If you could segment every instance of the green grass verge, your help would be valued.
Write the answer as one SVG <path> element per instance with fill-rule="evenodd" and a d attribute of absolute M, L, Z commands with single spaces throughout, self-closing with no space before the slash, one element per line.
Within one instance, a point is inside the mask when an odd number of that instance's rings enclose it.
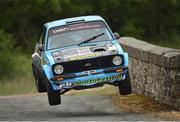
<path fill-rule="evenodd" d="M 15 72 L 12 74 L 6 75 L 5 78 L 1 79 L 0 82 L 0 94 L 1 96 L 10 95 L 24 94 L 29 93 L 35 93 L 36 91 L 34 80 L 31 69 L 31 62 L 30 57 L 24 56 L 26 55 L 18 54 L 15 56 L 14 63 L 16 64 L 15 67 Z"/>
<path fill-rule="evenodd" d="M 31 81 L 26 79 L 26 78 L 17 79 L 19 78 L 16 79 L 11 81 L 4 81 L 4 83 L 0 83 L 0 96 L 12 95 L 23 94 L 32 93 L 36 93 L 36 88 L 35 90 L 34 82 Z"/>

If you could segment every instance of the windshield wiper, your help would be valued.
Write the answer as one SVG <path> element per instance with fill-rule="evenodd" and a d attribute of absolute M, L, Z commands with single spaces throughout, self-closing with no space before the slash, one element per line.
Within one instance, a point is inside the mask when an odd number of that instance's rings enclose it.
<path fill-rule="evenodd" d="M 96 39 L 97 38 L 104 35 L 106 33 L 103 33 L 96 35 L 83 41 L 78 44 L 78 46 L 89 42 Z"/>

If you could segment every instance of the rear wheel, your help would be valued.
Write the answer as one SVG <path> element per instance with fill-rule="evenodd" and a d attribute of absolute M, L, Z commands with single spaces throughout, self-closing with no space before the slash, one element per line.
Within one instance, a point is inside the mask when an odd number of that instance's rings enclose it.
<path fill-rule="evenodd" d="M 127 95 L 132 93 L 131 85 L 129 73 L 128 71 L 126 79 L 120 82 L 119 83 L 118 85 L 120 94 L 123 95 Z"/>
<path fill-rule="evenodd" d="M 55 89 L 54 91 L 49 81 L 47 80 L 46 79 L 47 89 L 47 93 L 48 97 L 49 105 L 54 106 L 52 105 L 57 105 L 61 104 L 61 100 L 60 91 L 58 90 L 55 91 Z"/>
<path fill-rule="evenodd" d="M 37 79 L 35 79 L 37 89 L 39 93 L 42 93 L 47 91 L 45 86 L 39 78 Z"/>
<path fill-rule="evenodd" d="M 33 66 L 32 68 L 35 79 L 36 86 L 39 93 L 42 93 L 47 91 L 46 88 L 45 82 L 44 84 L 43 82 L 39 76 L 38 76 L 36 71 Z"/>

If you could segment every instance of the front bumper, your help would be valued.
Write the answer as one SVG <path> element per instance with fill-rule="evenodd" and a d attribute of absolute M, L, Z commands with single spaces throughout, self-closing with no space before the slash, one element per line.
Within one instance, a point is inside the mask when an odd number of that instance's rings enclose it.
<path fill-rule="evenodd" d="M 56 90 L 68 89 L 84 88 L 98 85 L 99 84 L 103 85 L 107 83 L 115 85 L 117 85 L 117 83 L 125 79 L 128 69 L 127 67 L 111 67 L 113 68 L 109 68 L 94 70 L 86 71 L 78 73 L 69 74 L 56 76 L 50 79 L 52 81 L 53 81 L 54 86 L 56 86 Z"/>

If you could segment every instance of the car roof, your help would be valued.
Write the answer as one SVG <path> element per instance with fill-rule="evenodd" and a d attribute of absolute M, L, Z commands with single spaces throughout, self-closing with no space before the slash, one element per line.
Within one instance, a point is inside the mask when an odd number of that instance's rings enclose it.
<path fill-rule="evenodd" d="M 93 15 L 95 16 L 83 16 L 70 18 L 58 20 L 46 23 L 44 25 L 47 29 L 59 26 L 66 25 L 72 23 L 76 23 L 82 21 L 86 22 L 87 21 L 97 21 L 102 20 L 100 21 L 105 21 L 102 17 L 95 15 L 97 16 Z"/>

